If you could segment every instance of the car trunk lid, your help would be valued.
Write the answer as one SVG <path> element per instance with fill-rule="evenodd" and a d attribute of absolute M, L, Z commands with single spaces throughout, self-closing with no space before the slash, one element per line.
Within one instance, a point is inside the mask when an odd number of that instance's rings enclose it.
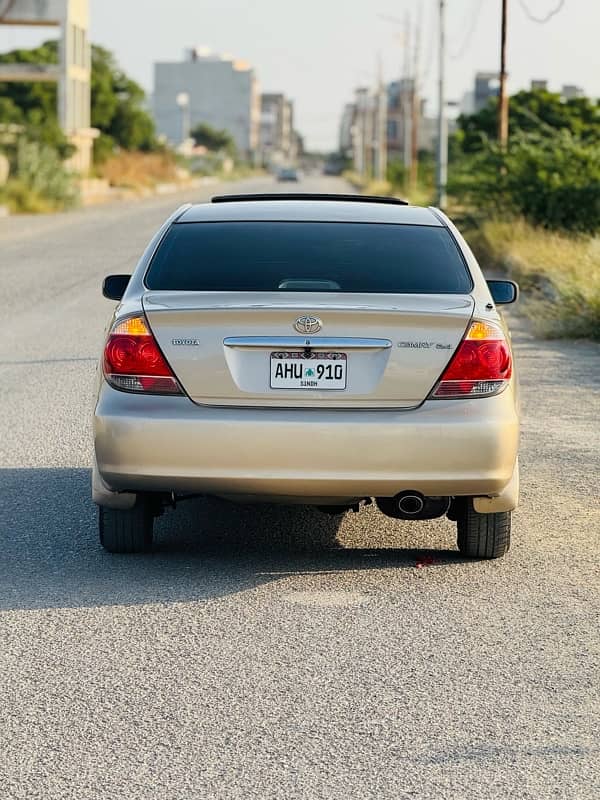
<path fill-rule="evenodd" d="M 153 334 L 186 393 L 194 402 L 207 405 L 297 408 L 411 408 L 424 402 L 461 340 L 473 313 L 473 298 L 468 294 L 397 294 L 348 295 L 343 293 L 285 292 L 224 292 L 146 291 L 142 303 Z M 305 318 L 317 321 L 309 333 L 299 332 L 294 325 Z M 297 364 L 304 368 L 304 386 L 299 385 Z M 327 373 L 343 374 L 343 379 L 327 381 Z M 325 377 L 320 382 L 314 379 L 323 371 Z M 275 378 L 278 370 L 284 379 Z"/>

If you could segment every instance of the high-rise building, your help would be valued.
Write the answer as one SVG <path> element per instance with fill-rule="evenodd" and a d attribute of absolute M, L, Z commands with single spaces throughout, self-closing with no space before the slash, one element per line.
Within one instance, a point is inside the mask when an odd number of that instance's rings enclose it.
<path fill-rule="evenodd" d="M 259 142 L 260 98 L 257 81 L 253 68 L 246 63 L 227 56 L 218 56 L 204 49 L 194 48 L 186 51 L 186 60 L 179 62 L 160 62 L 155 64 L 153 108 L 158 133 L 164 135 L 172 144 L 179 144 L 189 136 L 190 129 L 201 122 L 229 132 L 241 154 L 250 159 L 255 158 Z"/>

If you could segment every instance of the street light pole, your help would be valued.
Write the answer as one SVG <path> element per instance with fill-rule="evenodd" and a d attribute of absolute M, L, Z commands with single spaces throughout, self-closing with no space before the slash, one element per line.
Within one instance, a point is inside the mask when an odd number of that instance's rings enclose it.
<path fill-rule="evenodd" d="M 180 92 L 176 98 L 176 102 L 181 111 L 181 129 L 182 145 L 186 142 L 190 135 L 190 129 L 191 125 L 190 120 L 190 97 L 188 92 Z"/>
<path fill-rule="evenodd" d="M 438 98 L 439 108 L 438 113 L 437 164 L 436 175 L 437 197 L 436 201 L 438 207 L 445 208 L 447 201 L 446 191 L 447 177 L 448 133 L 447 128 L 445 90 L 445 0 L 439 0 L 439 55 Z"/>

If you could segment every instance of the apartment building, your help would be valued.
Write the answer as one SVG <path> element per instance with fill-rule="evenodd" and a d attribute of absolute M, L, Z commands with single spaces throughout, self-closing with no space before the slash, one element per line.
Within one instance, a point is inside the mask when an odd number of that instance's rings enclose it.
<path fill-rule="evenodd" d="M 254 160 L 258 154 L 260 115 L 260 97 L 258 83 L 253 68 L 247 63 L 228 56 L 220 56 L 200 48 L 192 48 L 186 52 L 184 60 L 180 62 L 160 62 L 155 64 L 154 77 L 153 111 L 158 133 L 164 135 L 173 145 L 180 145 L 189 135 L 189 130 L 199 123 L 205 123 L 215 128 L 227 130 L 234 140 L 238 150 L 247 159 Z"/>

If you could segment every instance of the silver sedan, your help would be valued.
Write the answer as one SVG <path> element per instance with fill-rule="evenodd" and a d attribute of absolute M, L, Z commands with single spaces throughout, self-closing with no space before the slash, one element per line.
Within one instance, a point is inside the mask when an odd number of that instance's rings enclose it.
<path fill-rule="evenodd" d="M 509 281 L 485 281 L 472 252 L 448 218 L 436 209 L 410 206 L 399 200 L 338 195 L 252 195 L 216 197 L 212 202 L 177 209 L 153 238 L 132 276 L 108 276 L 104 295 L 118 301 L 102 356 L 94 418 L 95 448 L 93 499 L 99 505 L 100 541 L 111 552 L 139 552 L 151 546 L 153 519 L 166 505 L 188 495 L 207 494 L 242 500 L 311 504 L 335 514 L 375 500 L 380 510 L 391 517 L 414 520 L 446 516 L 457 522 L 459 551 L 470 557 L 495 558 L 509 548 L 511 513 L 518 503 L 518 415 L 516 378 L 508 333 L 496 305 L 516 300 L 517 287 Z"/>

